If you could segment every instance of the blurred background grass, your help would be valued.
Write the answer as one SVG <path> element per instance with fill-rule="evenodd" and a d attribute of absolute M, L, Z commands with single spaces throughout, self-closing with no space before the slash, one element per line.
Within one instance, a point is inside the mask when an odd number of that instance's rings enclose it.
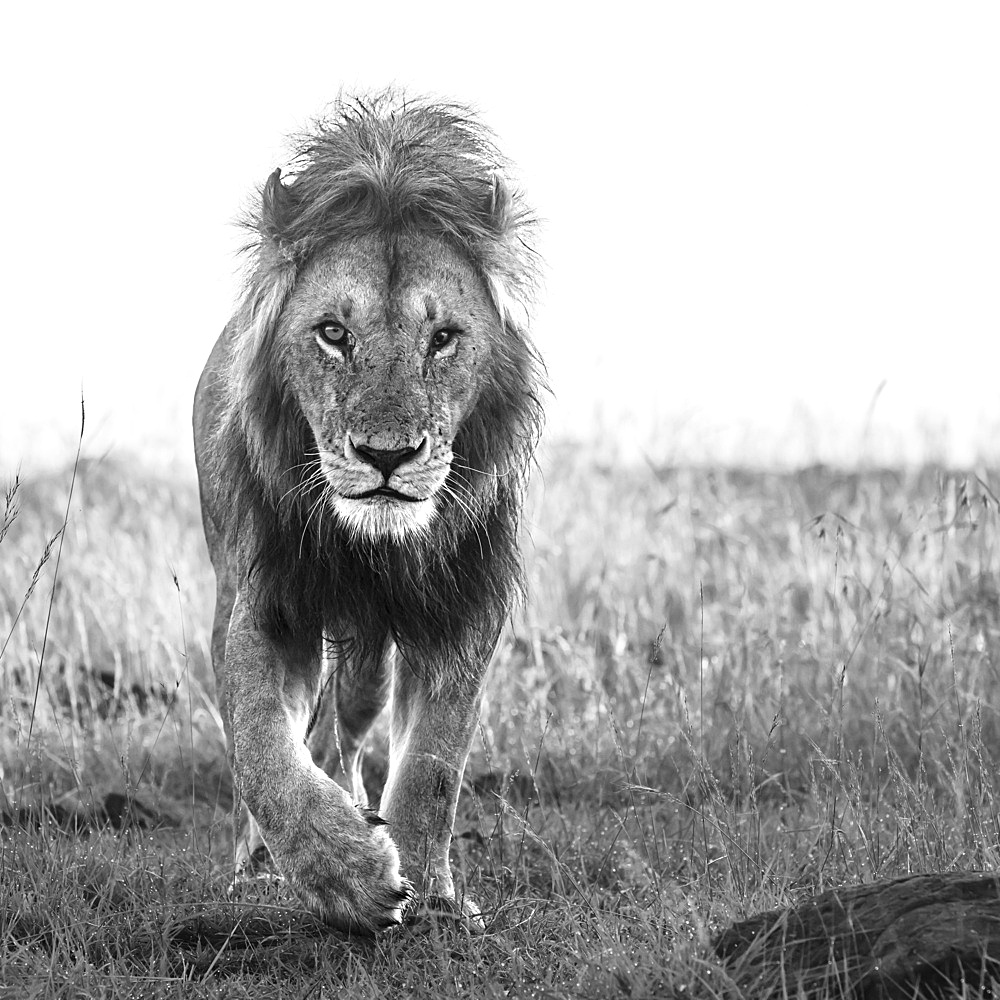
<path fill-rule="evenodd" d="M 545 728 L 550 765 L 590 779 L 617 756 L 619 738 L 641 758 L 653 785 L 675 787 L 692 738 L 712 770 L 726 771 L 735 746 L 786 793 L 806 789 L 823 754 L 870 752 L 880 726 L 911 769 L 948 767 L 939 734 L 972 713 L 992 744 L 997 731 L 995 706 L 980 703 L 996 680 L 999 570 L 996 473 L 935 469 L 841 471 L 821 466 L 788 472 L 596 463 L 578 447 L 553 445 L 529 497 L 526 546 L 530 600 L 516 615 L 495 664 L 478 752 L 505 771 L 529 765 Z M 180 734 L 195 727 L 199 752 L 223 755 L 207 645 L 214 592 L 193 482 L 151 472 L 124 458 L 83 461 L 75 484 L 35 714 L 35 732 L 74 752 L 81 727 L 114 745 L 116 762 L 125 740 L 154 754 L 160 775 L 190 770 Z M 20 483 L 10 506 L 0 565 L 0 632 L 5 638 L 0 677 L 13 726 L 5 726 L 5 740 L 27 731 L 55 558 L 37 564 L 61 524 L 70 477 L 66 470 Z M 174 731 L 170 752 L 150 743 Z"/>

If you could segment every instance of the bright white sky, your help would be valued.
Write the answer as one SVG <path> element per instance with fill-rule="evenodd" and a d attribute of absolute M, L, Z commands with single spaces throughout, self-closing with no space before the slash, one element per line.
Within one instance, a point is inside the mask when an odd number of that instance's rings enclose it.
<path fill-rule="evenodd" d="M 72 454 L 82 385 L 88 408 L 87 452 L 132 451 L 188 462 L 188 405 L 203 360 L 228 317 L 236 287 L 238 232 L 230 223 L 250 190 L 284 160 L 282 138 L 314 116 L 339 91 L 396 85 L 474 104 L 520 168 L 522 182 L 547 223 L 548 287 L 535 331 L 557 391 L 550 418 L 551 434 L 601 435 L 604 448 L 646 453 L 654 459 L 787 461 L 1000 456 L 1000 5 L 905 2 L 610 4 L 600 16 L 546 3 L 22 4 L 5 10 L 0 80 L 4 100 L 3 325 L 0 335 L 0 474 Z"/>

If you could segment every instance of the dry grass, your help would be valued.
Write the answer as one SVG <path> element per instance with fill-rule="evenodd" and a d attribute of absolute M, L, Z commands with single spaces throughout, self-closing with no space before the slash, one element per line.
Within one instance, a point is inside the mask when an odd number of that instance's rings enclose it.
<path fill-rule="evenodd" d="M 287 899 L 227 902 L 229 777 L 226 773 L 207 653 L 213 586 L 199 527 L 195 489 L 112 460 L 82 465 L 76 479 L 43 658 L 39 664 L 70 474 L 18 484 L 0 526 L 0 692 L 4 701 L 0 772 L 0 989 L 12 996 L 735 997 L 743 995 L 711 954 L 710 937 L 729 921 L 833 887 L 906 872 L 998 867 L 1000 828 L 994 760 L 1000 752 L 997 688 L 1000 644 L 1000 472 L 808 470 L 787 474 L 712 470 L 597 467 L 570 450 L 553 449 L 533 494 L 529 606 L 512 627 L 494 669 L 455 833 L 454 861 L 491 916 L 488 934 L 475 938 L 434 926 L 363 942 L 324 932 Z M 109 791 L 135 798 L 146 811 L 107 826 Z"/>

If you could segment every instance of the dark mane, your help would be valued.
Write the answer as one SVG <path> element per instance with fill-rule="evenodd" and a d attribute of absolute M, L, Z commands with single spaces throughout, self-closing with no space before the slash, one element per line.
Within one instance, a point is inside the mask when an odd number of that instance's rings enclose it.
<path fill-rule="evenodd" d="M 471 657 L 488 655 L 522 583 L 517 535 L 525 478 L 542 423 L 543 371 L 527 333 L 527 317 L 537 275 L 537 259 L 527 243 L 534 223 L 519 194 L 508 189 L 491 134 L 461 107 L 399 100 L 385 94 L 368 101 L 341 102 L 296 143 L 290 186 L 275 173 L 261 192 L 260 208 L 248 222 L 255 234 L 246 289 L 230 326 L 230 349 L 224 379 L 225 408 L 215 447 L 217 509 L 225 512 L 224 532 L 239 561 L 240 587 L 247 592 L 257 623 L 274 641 L 317 646 L 324 628 L 353 645 L 359 655 L 377 655 L 390 636 L 415 668 L 453 677 Z M 492 348 L 496 360 L 455 440 L 446 496 L 428 532 L 405 541 L 373 543 L 352 539 L 329 511 L 318 511 L 316 443 L 284 379 L 274 333 L 283 307 L 303 267 L 318 250 L 347 235 L 403 230 L 444 237 L 475 266 L 492 298 L 504 331 Z"/>

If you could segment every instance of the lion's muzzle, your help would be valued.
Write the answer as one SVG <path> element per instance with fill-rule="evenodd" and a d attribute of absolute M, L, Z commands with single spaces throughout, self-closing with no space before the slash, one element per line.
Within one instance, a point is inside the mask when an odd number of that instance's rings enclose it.
<path fill-rule="evenodd" d="M 370 442 L 356 440 L 349 431 L 345 437 L 345 456 L 349 462 L 360 462 L 371 466 L 383 474 L 384 480 L 388 482 L 393 473 L 402 466 L 409 463 L 418 464 L 426 461 L 430 452 L 429 437 L 425 433 L 416 446 L 407 445 L 396 448 L 382 448 L 373 446 Z"/>
<path fill-rule="evenodd" d="M 401 538 L 426 530 L 437 510 L 435 495 L 444 483 L 450 463 L 450 455 L 436 455 L 428 434 L 423 433 L 413 439 L 394 440 L 387 435 L 367 436 L 349 431 L 344 435 L 343 451 L 321 453 L 325 473 L 336 494 L 330 499 L 338 517 L 352 535 L 375 540 L 387 537 Z"/>

